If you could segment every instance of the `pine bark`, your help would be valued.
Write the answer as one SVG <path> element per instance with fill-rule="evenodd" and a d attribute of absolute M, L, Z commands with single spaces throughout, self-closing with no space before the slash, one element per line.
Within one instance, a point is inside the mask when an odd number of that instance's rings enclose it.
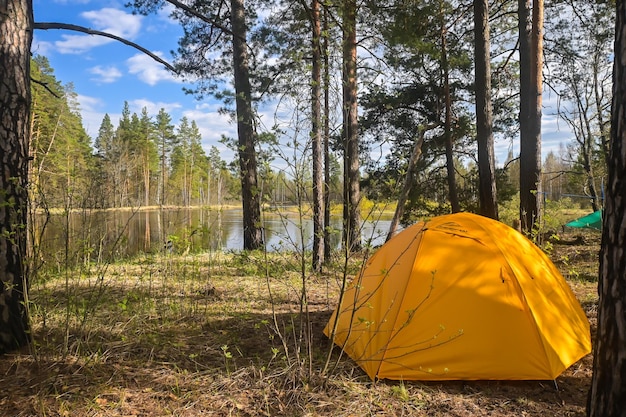
<path fill-rule="evenodd" d="M 613 99 L 611 115 L 611 138 L 608 162 L 608 176 L 603 221 L 601 250 L 600 254 L 598 326 L 594 349 L 593 373 L 587 412 L 588 417 L 613 417 L 626 415 L 626 331 L 626 236 L 626 68 L 626 4 L 619 0 L 616 7 L 617 13 L 616 25 Z"/>
<path fill-rule="evenodd" d="M 447 33 L 444 12 L 440 2 L 440 20 L 441 62 L 443 80 L 444 108 L 445 113 L 444 118 L 445 151 L 449 199 L 452 213 L 456 213 L 461 211 L 457 190 L 456 171 L 454 164 L 454 141 L 452 133 L 452 99 L 451 95 L 450 82 L 447 39 Z"/>
<path fill-rule="evenodd" d="M 321 43 L 323 62 L 323 141 L 324 163 L 324 233 L 324 261 L 330 260 L 331 254 L 331 244 L 330 237 L 331 235 L 329 231 L 331 227 L 330 214 L 330 187 L 331 179 L 330 166 L 331 162 L 330 157 L 330 83 L 329 41 L 328 39 L 329 27 L 329 21 L 327 9 L 323 8 L 322 12 L 323 30 L 324 34 L 322 44 Z"/>
<path fill-rule="evenodd" d="M 320 10 L 319 0 L 311 0 L 312 52 L 312 70 L 311 91 L 312 113 L 312 128 L 311 132 L 312 144 L 313 174 L 313 247 L 312 266 L 315 271 L 321 271 L 322 265 L 324 261 L 324 181 L 321 122 L 321 33 Z"/>
<path fill-rule="evenodd" d="M 251 88 L 249 74 L 248 53 L 246 40 L 247 36 L 247 30 L 246 26 L 244 0 L 231 0 L 231 18 L 233 37 L 233 50 L 234 82 L 236 97 L 236 104 L 238 139 L 238 147 L 242 193 L 244 240 L 244 250 L 253 250 L 262 248 L 263 244 L 260 209 L 260 191 L 258 186 L 256 153 L 255 146 L 255 135 L 253 123 L 253 113 L 251 99 Z"/>
<path fill-rule="evenodd" d="M 360 225 L 360 211 L 359 207 L 360 199 L 359 149 L 358 128 L 357 77 L 356 13 L 357 9 L 356 0 L 344 0 L 343 35 L 343 119 L 344 143 L 344 241 L 347 248 L 351 251 L 357 251 L 361 250 Z"/>
<path fill-rule="evenodd" d="M 475 46 L 476 102 L 478 159 L 479 181 L 479 194 L 480 214 L 498 220 L 498 212 L 496 190 L 494 141 L 493 134 L 493 117 L 491 95 L 490 47 L 489 20 L 489 7 L 488 0 L 474 0 Z"/>
<path fill-rule="evenodd" d="M 28 287 L 24 256 L 26 252 L 28 196 L 27 192 L 30 131 L 30 109 L 31 101 L 30 78 L 30 51 L 32 40 L 33 14 L 31 0 L 8 0 L 0 3 L 0 85 L 0 259 L 0 353 L 9 352 L 27 344 L 29 340 L 29 331 L 25 308 L 27 300 L 26 293 Z"/>
<path fill-rule="evenodd" d="M 520 72 L 520 217 L 522 230 L 529 234 L 540 223 L 542 195 L 541 191 L 541 109 L 543 48 L 542 44 L 543 18 L 543 0 L 535 0 L 531 5 L 531 0 L 519 0 Z"/>

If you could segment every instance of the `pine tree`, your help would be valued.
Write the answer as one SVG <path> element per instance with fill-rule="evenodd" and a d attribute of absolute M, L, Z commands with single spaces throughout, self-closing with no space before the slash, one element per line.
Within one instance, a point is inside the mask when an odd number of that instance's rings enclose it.
<path fill-rule="evenodd" d="M 171 117 L 162 107 L 155 118 L 154 127 L 160 168 L 159 177 L 159 183 L 157 193 L 157 203 L 162 206 L 167 205 L 168 201 L 166 194 L 167 184 L 170 174 L 170 156 L 173 148 L 177 143 L 177 139 L 172 122 Z"/>
<path fill-rule="evenodd" d="M 174 148 L 172 154 L 172 164 L 171 187 L 174 195 L 181 195 L 182 206 L 190 206 L 194 204 L 194 199 L 196 204 L 202 204 L 201 196 L 206 190 L 202 185 L 208 178 L 208 164 L 207 157 L 201 144 L 202 138 L 198 127 L 195 121 L 190 121 L 184 116 L 179 123 L 177 136 L 178 142 Z"/>
<path fill-rule="evenodd" d="M 614 76 L 613 95 L 611 114 L 611 137 L 608 164 L 608 180 L 605 206 L 602 223 L 602 238 L 598 287 L 599 301 L 598 305 L 597 334 L 594 341 L 593 373 L 587 408 L 587 417 L 620 417 L 626 414 L 626 332 L 626 315 L 623 307 L 626 301 L 626 254 L 624 250 L 626 231 L 626 120 L 626 66 L 623 61 L 626 56 L 626 3 L 617 0 L 616 5 Z"/>
<path fill-rule="evenodd" d="M 249 250 L 260 249 L 263 244 L 260 209 L 260 193 L 258 182 L 256 146 L 258 137 L 255 128 L 255 115 L 251 81 L 251 69 L 250 46 L 248 42 L 248 28 L 255 15 L 243 0 L 234 0 L 224 3 L 220 0 L 206 0 L 195 3 L 192 8 L 176 2 L 171 16 L 179 21 L 184 29 L 184 35 L 179 41 L 179 47 L 176 55 L 177 67 L 182 73 L 198 80 L 196 89 L 190 91 L 199 95 L 210 94 L 224 100 L 227 105 L 235 104 L 233 114 L 237 124 L 237 147 L 241 185 L 244 226 L 244 249 Z M 159 10 L 163 5 L 161 1 L 147 0 L 134 0 L 132 4 L 138 12 L 147 13 Z M 224 87 L 224 78 L 232 81 L 232 90 Z M 218 53 L 212 54 L 203 53 L 208 48 Z"/>
<path fill-rule="evenodd" d="M 112 123 L 109 115 L 105 114 L 102 121 L 96 138 L 94 142 L 97 152 L 97 171 L 99 173 L 97 182 L 100 198 L 100 206 L 104 208 L 112 207 L 115 203 L 114 198 L 114 184 L 109 174 L 113 171 L 114 162 L 113 155 L 113 149 L 115 137 L 115 128 Z"/>
<path fill-rule="evenodd" d="M 90 175 L 93 171 L 94 160 L 92 156 L 93 150 L 88 136 L 83 127 L 76 97 L 71 84 L 64 86 L 56 79 L 47 59 L 37 55 L 32 62 L 33 75 L 41 84 L 34 84 L 32 88 L 33 94 L 31 130 L 33 134 L 30 153 L 33 157 L 32 164 L 33 202 L 37 205 L 44 204 L 55 207 L 66 207 L 78 204 L 82 207 L 95 204 L 91 196 L 92 180 Z"/>
<path fill-rule="evenodd" d="M 2 149 L 0 153 L 0 245 L 0 354 L 25 346 L 30 340 L 28 323 L 25 310 L 28 281 L 25 271 L 24 257 L 26 253 L 26 226 L 28 203 L 27 189 L 30 130 L 31 93 L 30 88 L 30 50 L 32 39 L 33 12 L 31 0 L 8 0 L 1 5 L 0 32 L 0 77 L 4 86 L 0 89 L 0 142 Z"/>

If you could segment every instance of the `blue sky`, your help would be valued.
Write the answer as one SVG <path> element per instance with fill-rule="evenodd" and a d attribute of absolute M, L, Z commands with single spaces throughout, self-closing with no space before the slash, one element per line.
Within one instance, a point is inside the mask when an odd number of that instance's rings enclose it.
<path fill-rule="evenodd" d="M 64 84 L 73 83 L 80 105 L 84 126 L 94 139 L 106 112 L 116 126 L 124 101 L 128 101 L 131 112 L 139 113 L 144 106 L 153 117 L 162 107 L 170 114 L 176 125 L 183 116 L 198 123 L 203 139 L 203 145 L 206 151 L 215 146 L 221 151 L 223 160 L 229 161 L 233 159 L 233 153 L 218 142 L 223 134 L 236 137 L 236 126 L 232 124 L 227 116 L 218 113 L 219 103 L 208 99 L 198 101 L 182 92 L 183 83 L 165 70 L 162 65 L 135 49 L 107 38 L 87 35 L 77 32 L 58 30 L 36 30 L 34 36 L 32 52 L 48 57 L 57 78 Z M 181 30 L 176 23 L 168 18 L 168 10 L 156 15 L 144 16 L 134 15 L 124 7 L 125 1 L 109 0 L 33 0 L 35 21 L 69 23 L 115 34 L 135 42 L 166 60 L 171 62 L 171 50 L 176 49 Z M 570 135 L 565 124 L 554 116 L 555 95 L 545 94 L 542 133 L 542 152 L 545 156 L 551 149 L 558 153 L 559 145 L 569 143 Z M 508 141 L 495 141 L 496 158 L 499 165 L 503 164 L 510 147 L 516 155 L 519 149 L 517 141 L 512 144 Z"/>
<path fill-rule="evenodd" d="M 84 126 L 94 139 L 106 112 L 116 126 L 125 101 L 129 102 L 131 112 L 140 113 L 144 106 L 153 117 L 162 107 L 170 114 L 175 125 L 184 116 L 198 123 L 206 152 L 213 145 L 218 147 L 227 161 L 232 160 L 232 153 L 218 142 L 222 134 L 235 137 L 236 128 L 227 116 L 218 114 L 219 103 L 212 101 L 198 101 L 182 92 L 183 83 L 165 70 L 162 65 L 135 49 L 111 39 L 62 30 L 35 30 L 32 53 L 44 55 L 48 58 L 58 80 L 64 84 L 73 83 L 80 105 Z M 124 7 L 124 1 L 106 0 L 33 0 L 35 22 L 57 22 L 74 24 L 118 35 L 144 47 L 171 63 L 171 51 L 176 49 L 181 30 L 173 21 L 169 20 L 167 12 L 149 16 L 134 15 Z"/>

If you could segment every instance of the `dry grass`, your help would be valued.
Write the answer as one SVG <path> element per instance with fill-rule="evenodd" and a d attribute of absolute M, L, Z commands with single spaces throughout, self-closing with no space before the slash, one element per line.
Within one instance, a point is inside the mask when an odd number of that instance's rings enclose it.
<path fill-rule="evenodd" d="M 549 382 L 526 381 L 522 382 L 490 381 L 434 383 L 371 382 L 351 360 L 343 358 L 328 375 L 320 375 L 330 345 L 321 331 L 335 302 L 338 273 L 320 277 L 306 277 L 308 306 L 312 339 L 301 328 L 301 266 L 296 258 L 252 256 L 214 253 L 184 257 L 159 255 L 104 268 L 95 266 L 33 283 L 34 351 L 0 357 L 0 415 L 15 416 L 413 416 L 583 416 L 591 372 L 591 354 L 557 378 L 558 390 Z M 554 245 L 551 256 L 571 284 L 595 328 L 597 258 L 599 235 L 585 234 L 586 244 Z"/>

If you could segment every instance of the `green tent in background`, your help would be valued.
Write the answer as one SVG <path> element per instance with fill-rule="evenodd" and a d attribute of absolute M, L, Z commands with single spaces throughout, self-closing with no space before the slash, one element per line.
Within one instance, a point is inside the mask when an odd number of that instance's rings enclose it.
<path fill-rule="evenodd" d="M 602 209 L 593 213 L 572 221 L 564 225 L 568 227 L 585 228 L 590 228 L 598 230 L 601 230 L 602 224 Z"/>

